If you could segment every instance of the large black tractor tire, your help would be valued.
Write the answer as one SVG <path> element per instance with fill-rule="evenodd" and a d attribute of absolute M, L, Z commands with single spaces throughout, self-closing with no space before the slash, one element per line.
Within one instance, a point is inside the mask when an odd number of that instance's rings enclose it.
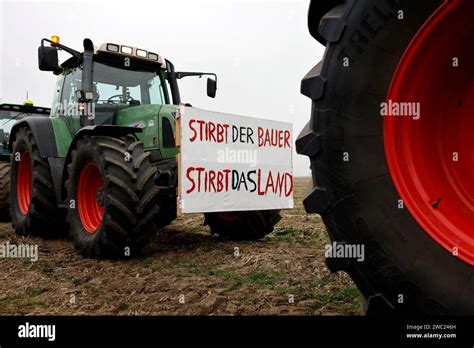
<path fill-rule="evenodd" d="M 399 196 L 389 173 L 385 159 L 380 103 L 385 101 L 392 77 L 404 51 L 421 26 L 443 1 L 434 0 L 351 0 L 341 2 L 320 20 L 309 17 L 309 27 L 319 24 L 319 34 L 327 43 L 323 61 L 316 65 L 302 81 L 301 92 L 313 100 L 311 119 L 296 141 L 297 152 L 311 158 L 312 182 L 304 200 L 306 211 L 321 214 L 331 241 L 340 245 L 359 244 L 365 246 L 365 257 L 362 262 L 349 258 L 327 258 L 326 262 L 331 271 L 347 271 L 367 301 L 367 313 L 474 314 L 473 292 L 474 286 L 473 268 L 438 245 L 418 224 L 406 209 L 400 210 L 397 204 Z M 399 9 L 403 11 L 405 20 L 398 20 Z M 349 66 L 344 66 L 344 57 L 349 57 Z M 348 153 L 350 160 L 345 160 Z"/>
<path fill-rule="evenodd" d="M 15 135 L 15 140 L 12 147 L 12 152 L 10 166 L 10 207 L 12 223 L 16 233 L 20 235 L 34 235 L 49 238 L 63 236 L 67 234 L 67 226 L 65 223 L 65 210 L 58 208 L 49 164 L 47 159 L 41 157 L 36 140 L 28 127 L 22 127 Z"/>
<path fill-rule="evenodd" d="M 71 161 L 68 165 L 68 179 L 66 183 L 68 194 L 69 209 L 67 219 L 71 226 L 71 234 L 74 239 L 76 249 L 85 257 L 108 258 L 125 258 L 137 256 L 142 247 L 146 245 L 150 235 L 156 230 L 155 222 L 160 209 L 158 197 L 159 190 L 154 181 L 157 169 L 150 163 L 150 153 L 143 150 L 143 144 L 139 142 L 130 143 L 121 139 L 105 136 L 85 136 L 77 142 L 75 149 L 72 152 Z"/>
<path fill-rule="evenodd" d="M 248 240 L 252 241 L 261 239 L 273 231 L 275 225 L 281 220 L 280 211 L 278 210 L 264 210 L 260 211 L 252 211 L 221 213 L 205 213 L 205 225 L 209 226 L 212 234 L 216 234 L 223 239 L 238 241 Z"/>
<path fill-rule="evenodd" d="M 7 222 L 11 220 L 10 211 L 10 197 L 9 199 L 10 193 L 10 163 L 0 163 L 0 222 Z"/>

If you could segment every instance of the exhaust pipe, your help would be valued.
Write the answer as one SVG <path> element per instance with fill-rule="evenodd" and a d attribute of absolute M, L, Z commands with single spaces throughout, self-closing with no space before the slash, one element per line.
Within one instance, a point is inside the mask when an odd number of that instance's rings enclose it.
<path fill-rule="evenodd" d="M 86 106 L 81 116 L 81 126 L 93 125 L 95 116 L 90 105 L 93 101 L 93 60 L 94 48 L 93 44 L 91 40 L 86 38 L 83 42 L 84 50 L 82 63 L 83 67 L 82 76 L 82 90 L 84 94 Z"/>
<path fill-rule="evenodd" d="M 177 74 L 176 74 L 174 65 L 168 60 L 166 59 L 167 68 L 169 76 L 169 81 L 173 102 L 173 104 L 178 105 L 181 103 L 180 95 L 177 80 Z"/>

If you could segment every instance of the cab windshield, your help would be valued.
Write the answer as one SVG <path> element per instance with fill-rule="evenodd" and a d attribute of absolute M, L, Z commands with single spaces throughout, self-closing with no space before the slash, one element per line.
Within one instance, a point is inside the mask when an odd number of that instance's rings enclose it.
<path fill-rule="evenodd" d="M 31 115 L 24 112 L 18 111 L 12 111 L 0 110 L 0 143 L 7 141 L 10 133 L 11 129 L 16 122 L 17 121 L 27 116 Z"/>
<path fill-rule="evenodd" d="M 96 107 L 117 105 L 122 106 L 133 106 L 151 104 L 167 104 L 162 78 L 159 72 L 130 70 L 130 68 L 119 68 L 94 61 L 93 74 L 93 82 L 94 101 Z M 78 68 L 66 75 L 62 97 L 62 102 L 66 102 L 69 104 L 76 104 L 77 100 L 75 96 L 75 91 L 81 89 L 81 83 L 82 71 Z"/>

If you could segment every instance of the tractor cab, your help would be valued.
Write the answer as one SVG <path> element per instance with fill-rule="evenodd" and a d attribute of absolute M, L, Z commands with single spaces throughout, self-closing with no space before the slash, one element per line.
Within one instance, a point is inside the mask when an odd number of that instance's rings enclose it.
<path fill-rule="evenodd" d="M 171 104 L 169 93 L 170 89 L 167 85 L 168 76 L 165 61 L 157 54 L 145 51 L 134 47 L 111 44 L 102 44 L 94 53 L 92 65 L 92 98 L 87 105 L 89 114 L 94 115 L 94 124 L 98 125 L 107 124 L 116 124 L 121 109 L 136 108 L 138 112 L 143 106 Z M 56 113 L 64 116 L 78 110 L 80 103 L 82 86 L 83 70 L 81 63 L 72 58 L 61 65 L 62 72 L 59 78 L 62 88 L 58 88 L 54 103 L 57 107 Z"/>
<path fill-rule="evenodd" d="M 181 101 L 178 87 L 177 80 L 189 76 L 213 75 L 214 79 L 209 78 L 207 82 L 207 93 L 211 98 L 215 97 L 217 86 L 215 74 L 199 72 L 175 72 L 173 64 L 158 54 L 142 49 L 126 45 L 107 43 L 95 48 L 89 39 L 84 39 L 84 51 L 80 53 L 59 43 L 59 37 L 53 36 L 51 40 L 43 39 L 39 48 L 39 69 L 45 71 L 52 71 L 59 76 L 53 103 L 52 116 L 71 116 L 80 122 L 72 121 L 75 132 L 84 126 L 91 125 L 118 124 L 121 110 L 135 108 L 137 112 L 142 109 L 146 113 L 153 109 L 158 112 L 157 107 L 168 104 L 178 105 Z M 58 50 L 66 51 L 72 56 L 60 66 L 58 60 Z M 50 47 L 46 46 L 44 42 L 50 42 Z"/>

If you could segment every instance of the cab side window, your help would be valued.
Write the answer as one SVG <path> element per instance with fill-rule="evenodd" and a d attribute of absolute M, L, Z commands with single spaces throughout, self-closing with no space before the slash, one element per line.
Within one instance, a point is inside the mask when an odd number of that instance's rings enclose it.
<path fill-rule="evenodd" d="M 61 101 L 65 106 L 74 105 L 78 103 L 77 98 L 76 100 L 75 94 L 76 90 L 81 90 L 81 82 L 82 74 L 80 69 L 76 68 L 64 77 L 64 83 L 61 97 Z M 67 109 L 64 106 L 63 109 Z"/>
<path fill-rule="evenodd" d="M 163 116 L 162 121 L 162 131 L 163 147 L 166 148 L 173 148 L 176 146 L 174 136 L 173 130 L 170 122 L 168 118 Z"/>
<path fill-rule="evenodd" d="M 52 105 L 51 109 L 50 116 L 57 116 L 59 113 L 61 109 L 61 102 L 62 102 L 61 98 L 61 94 L 65 78 L 64 75 L 59 75 L 57 79 L 54 91 Z"/>

